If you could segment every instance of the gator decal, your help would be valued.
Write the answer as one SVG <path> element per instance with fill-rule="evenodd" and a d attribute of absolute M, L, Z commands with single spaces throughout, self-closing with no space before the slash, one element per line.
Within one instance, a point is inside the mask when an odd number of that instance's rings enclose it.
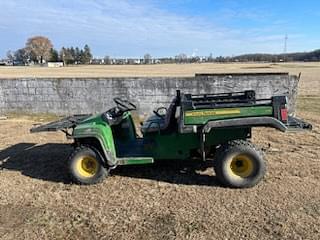
<path fill-rule="evenodd" d="M 272 116 L 273 112 L 273 108 L 270 106 L 255 106 L 251 107 L 231 108 L 214 109 L 194 110 L 190 111 L 186 111 L 184 115 L 184 124 L 191 125 L 200 125 L 205 124 L 209 121 L 219 120 L 223 119 L 227 119 L 243 117 L 249 117 L 268 116 Z"/>
<path fill-rule="evenodd" d="M 216 110 L 198 111 L 190 111 L 185 113 L 185 116 L 188 117 L 195 117 L 206 116 L 221 115 L 238 114 L 240 114 L 240 109 L 231 109 L 229 110 Z"/>

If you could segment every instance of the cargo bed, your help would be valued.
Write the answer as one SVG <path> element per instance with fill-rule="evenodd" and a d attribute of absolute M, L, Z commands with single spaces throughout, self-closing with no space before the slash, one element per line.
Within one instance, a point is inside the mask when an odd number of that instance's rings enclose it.
<path fill-rule="evenodd" d="M 71 116 L 46 124 L 38 126 L 36 126 L 30 129 L 30 132 L 33 133 L 40 132 L 53 131 L 66 130 L 70 128 L 73 128 L 78 124 L 84 120 L 93 115 L 90 114 L 83 114 L 79 115 L 75 115 Z"/>

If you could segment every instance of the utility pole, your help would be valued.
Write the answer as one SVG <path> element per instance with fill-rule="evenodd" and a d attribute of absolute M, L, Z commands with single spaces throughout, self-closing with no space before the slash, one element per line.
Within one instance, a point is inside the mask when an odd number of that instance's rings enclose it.
<path fill-rule="evenodd" d="M 287 44 L 288 36 L 289 35 L 285 34 L 284 43 L 284 61 L 286 61 L 287 48 Z"/>

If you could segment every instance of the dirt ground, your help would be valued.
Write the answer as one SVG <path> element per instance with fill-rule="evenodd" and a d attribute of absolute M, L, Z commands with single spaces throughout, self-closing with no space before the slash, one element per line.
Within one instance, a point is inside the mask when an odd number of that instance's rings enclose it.
<path fill-rule="evenodd" d="M 192 164 L 183 165 L 176 162 L 168 165 L 136 167 L 120 167 L 112 172 L 111 176 L 101 184 L 90 186 L 82 186 L 71 184 L 65 169 L 65 160 L 71 150 L 62 133 L 29 134 L 28 129 L 40 121 L 30 118 L 17 118 L 0 121 L 0 192 L 0 239 L 320 239 L 320 122 L 319 113 L 300 111 L 299 115 L 313 124 L 314 128 L 313 132 L 283 134 L 274 130 L 264 129 L 255 130 L 253 141 L 264 149 L 269 170 L 264 180 L 254 188 L 241 190 L 224 188 L 216 181 L 212 167 L 205 171 L 196 170 Z"/>
<path fill-rule="evenodd" d="M 6 120 L 0 120 L 0 239 L 162 239 L 320 239 L 320 85 L 319 76 L 320 64 L 302 64 L 295 65 L 272 65 L 268 64 L 254 65 L 229 65 L 228 71 L 243 69 L 258 71 L 277 69 L 294 73 L 303 72 L 300 84 L 297 115 L 312 123 L 314 128 L 312 132 L 305 132 L 285 134 L 271 129 L 256 129 L 253 133 L 253 142 L 264 149 L 268 169 L 264 180 L 258 185 L 249 189 L 231 189 L 220 186 L 216 179 L 212 168 L 205 170 L 197 170 L 194 165 L 176 162 L 162 165 L 120 167 L 112 172 L 111 176 L 101 184 L 90 186 L 82 186 L 71 184 L 65 168 L 66 159 L 72 150 L 62 133 L 29 134 L 29 129 L 36 123 L 50 120 L 37 117 L 23 117 L 11 116 Z M 189 70 L 185 69 L 188 74 L 196 72 L 210 72 L 208 66 L 202 64 Z M 210 65 L 215 72 L 224 71 L 225 65 Z M 154 75 L 163 70 L 164 65 L 154 68 Z M 83 74 L 93 73 L 94 67 L 86 71 L 82 70 Z M 186 65 L 174 71 L 182 73 Z M 6 74 L 0 67 L 0 78 Z M 124 71 L 123 75 L 131 73 Z"/>

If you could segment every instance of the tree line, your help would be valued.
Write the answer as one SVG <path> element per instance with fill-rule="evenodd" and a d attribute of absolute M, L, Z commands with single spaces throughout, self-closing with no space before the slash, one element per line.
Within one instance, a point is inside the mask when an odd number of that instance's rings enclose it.
<path fill-rule="evenodd" d="M 160 58 L 154 59 L 149 53 L 145 54 L 143 59 L 113 59 L 107 56 L 101 61 L 93 61 L 93 56 L 90 47 L 86 44 L 83 48 L 75 47 L 62 47 L 59 51 L 54 48 L 51 40 L 43 36 L 36 36 L 29 38 L 26 42 L 25 47 L 19 49 L 15 51 L 8 51 L 7 57 L 11 63 L 23 65 L 36 64 L 43 64 L 47 62 L 63 62 L 64 65 L 71 64 L 88 64 L 90 63 L 95 64 L 99 63 L 108 64 L 142 64 L 165 63 L 189 63 L 212 62 L 279 62 L 302 61 L 320 61 L 320 49 L 309 52 L 300 52 L 284 54 L 262 54 L 258 53 L 252 54 L 245 54 L 237 56 L 232 56 L 222 57 L 224 56 L 213 57 L 212 53 L 207 57 L 192 56 L 191 57 L 184 53 L 179 54 L 174 57 Z"/>
<path fill-rule="evenodd" d="M 283 54 L 262 54 L 258 53 L 252 54 L 247 54 L 231 57 L 223 57 L 221 56 L 214 59 L 215 62 L 282 62 L 303 61 L 320 61 L 320 49 L 309 52 L 300 52 Z"/>
<path fill-rule="evenodd" d="M 43 64 L 47 62 L 64 62 L 64 64 L 89 64 L 92 58 L 93 57 L 89 46 L 86 44 L 82 50 L 78 47 L 62 47 L 60 51 L 56 50 L 53 46 L 51 40 L 46 37 L 42 36 L 36 36 L 29 38 L 26 42 L 25 47 L 19 49 L 14 51 L 7 51 L 7 58 L 14 64 L 21 64 L 25 65 L 34 63 L 35 64 Z"/>

